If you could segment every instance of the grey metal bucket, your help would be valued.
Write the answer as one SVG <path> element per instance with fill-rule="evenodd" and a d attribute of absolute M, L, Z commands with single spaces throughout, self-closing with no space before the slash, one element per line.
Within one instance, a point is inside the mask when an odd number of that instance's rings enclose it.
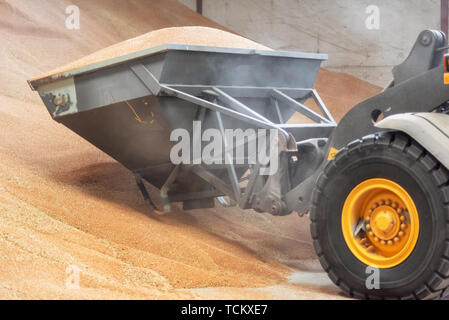
<path fill-rule="evenodd" d="M 32 88 L 38 91 L 53 119 L 63 124 L 112 157 L 142 178 L 161 190 L 170 181 L 168 201 L 183 201 L 186 208 L 212 205 L 212 199 L 223 193 L 212 188 L 209 183 L 192 172 L 192 168 L 186 167 L 176 171 L 176 178 L 169 179 L 175 167 L 170 160 L 170 150 L 174 143 L 169 138 L 173 129 L 182 128 L 192 131 L 192 121 L 201 120 L 203 130 L 221 126 L 226 129 L 276 128 L 300 141 L 318 137 L 328 137 L 336 125 L 313 87 L 321 62 L 328 56 L 321 54 L 267 51 L 168 44 L 125 56 L 42 78 L 29 81 Z M 311 124 L 285 125 L 291 116 L 299 110 L 317 123 Z M 209 168 L 217 176 L 226 180 L 230 169 L 224 165 Z M 303 106 L 304 101 L 311 97 L 316 101 L 322 111 L 321 115 Z M 248 170 L 248 165 L 232 166 L 237 180 Z M 207 92 L 212 92 L 216 95 L 214 99 L 207 97 Z"/>

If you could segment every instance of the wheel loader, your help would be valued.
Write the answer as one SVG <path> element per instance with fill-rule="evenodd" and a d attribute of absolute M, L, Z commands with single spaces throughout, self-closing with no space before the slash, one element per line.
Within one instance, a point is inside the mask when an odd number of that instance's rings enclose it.
<path fill-rule="evenodd" d="M 208 208 L 218 205 L 233 206 L 281 216 L 293 213 L 310 215 L 313 244 L 320 262 L 332 281 L 351 297 L 366 299 L 437 299 L 448 294 L 449 273 L 449 77 L 446 36 L 440 31 L 424 30 L 419 36 L 406 60 L 392 69 L 392 83 L 379 94 L 356 105 L 337 124 L 313 85 L 321 63 L 328 55 L 322 54 L 167 44 L 29 80 L 31 88 L 37 91 L 53 119 L 72 130 L 129 169 L 135 176 L 138 189 L 151 210 L 159 214 L 170 212 L 173 203 L 181 203 L 185 210 Z M 200 135 L 211 129 L 219 130 L 225 148 L 218 156 L 228 161 L 209 163 L 198 161 L 172 163 L 170 154 L 177 141 L 171 139 L 172 131 L 180 129 L 193 134 L 196 124 L 200 125 Z M 275 150 L 276 170 L 268 174 L 261 174 L 261 166 L 273 166 L 273 158 L 267 163 L 236 161 L 235 146 L 250 144 L 246 136 L 227 138 L 225 130 L 275 130 L 276 136 L 265 148 Z M 378 274 L 374 286 L 366 285 L 372 269 Z M 202 146 L 206 144 L 197 133 L 193 139 Z M 148 184 L 158 189 L 157 194 L 147 192 Z M 242 160 L 248 160 L 252 154 L 248 150 Z"/>

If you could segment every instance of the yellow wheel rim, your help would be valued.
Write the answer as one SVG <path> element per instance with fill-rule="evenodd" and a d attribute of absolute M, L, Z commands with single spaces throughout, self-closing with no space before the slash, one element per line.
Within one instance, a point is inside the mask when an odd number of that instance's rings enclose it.
<path fill-rule="evenodd" d="M 379 268 L 391 268 L 400 264 L 410 256 L 414 249 L 419 235 L 419 219 L 416 207 L 410 195 L 398 184 L 390 180 L 377 178 L 367 180 L 356 186 L 349 194 L 344 204 L 341 221 L 344 238 L 351 252 L 362 262 L 368 265 Z"/>

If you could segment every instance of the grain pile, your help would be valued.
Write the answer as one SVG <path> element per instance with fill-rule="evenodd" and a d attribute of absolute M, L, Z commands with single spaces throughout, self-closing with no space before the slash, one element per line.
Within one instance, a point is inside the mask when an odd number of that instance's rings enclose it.
<path fill-rule="evenodd" d="M 156 30 L 102 49 L 64 66 L 53 70 L 37 78 L 42 78 L 50 75 L 68 71 L 84 66 L 137 52 L 150 48 L 169 43 L 177 44 L 196 45 L 235 48 L 270 50 L 269 48 L 250 40 L 228 32 L 214 28 L 197 26 L 195 27 L 175 27 Z"/>
<path fill-rule="evenodd" d="M 147 210 L 128 171 L 64 127 L 52 121 L 37 95 L 29 90 L 25 80 L 116 43 L 163 27 L 190 26 L 220 27 L 172 0 L 132 1 L 108 0 L 86 1 L 60 0 L 49 1 L 5 0 L 0 3 L 0 38 L 4 44 L 0 56 L 0 143 L 0 298 L 218 298 L 223 297 L 260 298 L 326 298 L 336 294 L 337 290 L 287 284 L 285 278 L 295 268 L 318 270 L 308 231 L 308 218 L 300 219 L 295 215 L 279 218 L 234 209 L 228 210 L 218 209 L 186 212 L 176 209 L 174 213 L 163 217 L 146 216 Z M 337 110 L 347 108 L 346 104 L 364 94 L 364 83 L 353 78 L 344 84 L 341 80 L 345 75 L 330 73 L 326 77 L 323 98 L 330 105 L 335 101 Z M 71 31 L 64 28 L 65 7 L 71 4 L 79 5 L 81 14 L 81 31 Z M 81 270 L 80 290 L 65 290 L 68 266 L 76 266 Z M 345 100 L 339 100 L 336 94 L 345 95 Z M 360 92 L 354 92 L 353 86 L 358 86 Z"/>

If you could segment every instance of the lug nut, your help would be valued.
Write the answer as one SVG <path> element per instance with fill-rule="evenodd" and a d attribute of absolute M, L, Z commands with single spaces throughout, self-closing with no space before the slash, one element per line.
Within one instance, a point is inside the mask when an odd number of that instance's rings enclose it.
<path fill-rule="evenodd" d="M 389 240 L 388 243 L 388 245 L 393 245 L 393 241 L 391 240 Z"/>
<path fill-rule="evenodd" d="M 367 229 L 371 229 L 371 228 L 370 224 L 367 224 L 366 227 Z"/>
<path fill-rule="evenodd" d="M 402 229 L 400 230 L 405 230 L 406 226 L 404 223 L 402 224 L 401 224 L 400 228 Z"/>
<path fill-rule="evenodd" d="M 401 231 L 397 234 L 401 237 L 403 237 L 405 233 L 402 231 Z"/>
<path fill-rule="evenodd" d="M 400 241 L 399 237 L 395 237 L 394 240 L 394 242 L 399 242 Z"/>

